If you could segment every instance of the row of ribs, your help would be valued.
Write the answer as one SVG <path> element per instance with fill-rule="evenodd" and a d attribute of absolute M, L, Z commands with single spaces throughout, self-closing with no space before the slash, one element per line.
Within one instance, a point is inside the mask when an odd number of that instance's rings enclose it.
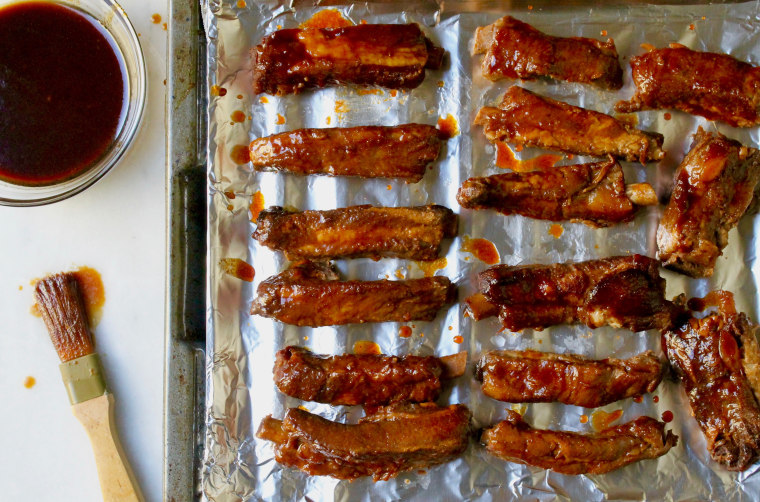
<path fill-rule="evenodd" d="M 277 353 L 273 372 L 275 385 L 283 394 L 303 400 L 338 405 L 382 406 L 403 402 L 419 402 L 435 401 L 440 395 L 443 380 L 453 379 L 464 374 L 468 353 L 463 352 L 439 358 L 432 356 L 394 356 L 378 354 L 346 354 L 335 356 L 318 355 L 299 347 L 289 346 Z M 603 406 L 616 401 L 654 391 L 662 379 L 664 368 L 662 363 L 651 351 L 626 359 L 611 358 L 595 360 L 572 354 L 565 355 L 528 351 L 491 351 L 484 354 L 476 365 L 476 378 L 481 381 L 484 394 L 494 399 L 510 403 L 557 402 L 590 408 Z"/>
<path fill-rule="evenodd" d="M 408 355 L 400 357 L 377 354 L 346 354 L 334 356 L 317 355 L 299 347 L 291 346 L 277 352 L 273 374 L 276 386 L 284 394 L 304 400 L 339 405 L 363 405 L 367 414 L 354 425 L 333 422 L 298 408 L 289 409 L 282 421 L 269 417 L 263 419 L 256 436 L 274 442 L 275 460 L 284 465 L 296 468 L 313 475 L 327 475 L 340 479 L 351 479 L 371 475 L 375 480 L 388 479 L 403 471 L 422 469 L 452 460 L 461 454 L 469 444 L 471 412 L 463 405 L 439 407 L 433 402 L 439 397 L 443 380 L 455 378 L 464 374 L 467 352 L 441 357 Z"/>
<path fill-rule="evenodd" d="M 399 471 L 430 466 L 452 459 L 466 449 L 470 415 L 461 404 L 442 409 L 429 402 L 440 394 L 440 378 L 453 378 L 463 374 L 466 352 L 445 358 L 409 356 L 315 356 L 302 349 L 289 347 L 278 354 L 274 374 L 279 389 L 291 396 L 335 404 L 391 405 L 370 414 L 354 426 L 334 423 L 297 409 L 289 411 L 284 422 L 269 417 L 263 421 L 257 436 L 275 442 L 276 458 L 282 463 L 312 473 L 349 479 L 369 474 L 381 480 L 396 475 Z M 757 329 L 745 316 L 722 306 L 723 310 L 702 319 L 691 318 L 662 336 L 666 355 L 684 384 L 695 417 L 706 436 L 708 449 L 715 460 L 731 470 L 744 470 L 760 456 L 760 349 L 757 342 Z M 493 351 L 484 354 L 475 369 L 486 395 L 508 402 L 562 402 L 591 408 L 654 390 L 663 376 L 664 366 L 650 351 L 628 359 L 589 360 L 580 356 L 522 351 Z M 677 444 L 677 437 L 664 429 L 664 423 L 645 417 L 592 434 L 533 429 L 517 414 L 508 410 L 506 419 L 482 432 L 481 441 L 489 452 L 511 462 L 525 463 L 567 474 L 603 474 L 638 460 L 657 458 Z M 435 438 L 439 447 L 425 446 L 422 437 Z M 408 427 L 395 428 L 387 422 L 405 421 Z M 424 420 L 436 415 L 434 423 Z"/>
<path fill-rule="evenodd" d="M 760 124 L 760 69 L 725 54 L 693 51 L 677 43 L 668 48 L 655 49 L 639 56 L 632 57 L 630 63 L 636 91 L 632 100 L 617 102 L 616 111 L 624 113 L 653 109 L 675 109 L 705 117 L 710 120 L 721 120 L 735 127 L 751 127 Z M 614 43 L 610 40 L 604 43 L 594 39 L 579 37 L 562 38 L 548 35 L 519 20 L 507 16 L 490 25 L 478 28 L 475 34 L 474 54 L 484 54 L 482 62 L 483 75 L 492 80 L 503 78 L 533 79 L 543 77 L 595 85 L 604 89 L 616 90 L 622 88 L 622 72 Z"/>
<path fill-rule="evenodd" d="M 445 51 L 434 45 L 416 24 L 361 24 L 331 28 L 304 27 L 296 29 L 281 29 L 267 36 L 251 52 L 254 93 L 280 94 L 299 93 L 302 89 L 346 84 L 373 85 L 389 88 L 415 88 L 423 82 L 426 69 L 440 69 Z M 630 59 L 636 94 L 629 102 L 621 101 L 616 108 L 621 113 L 648 109 L 673 108 L 727 122 L 733 126 L 750 127 L 760 123 L 760 70 L 729 55 L 694 51 L 682 46 L 656 49 Z M 579 37 L 564 38 L 548 35 L 519 20 L 507 16 L 475 31 L 474 53 L 484 53 L 482 65 L 483 73 L 489 79 L 511 78 L 530 79 L 542 77 L 593 84 L 605 89 L 616 90 L 622 88 L 622 71 L 614 43 Z"/>
<path fill-rule="evenodd" d="M 442 408 L 432 403 L 440 394 L 441 380 L 461 376 L 465 369 L 467 352 L 444 357 L 347 354 L 335 356 L 315 355 L 304 349 L 291 346 L 277 352 L 273 378 L 279 390 L 292 397 L 336 405 L 363 405 L 368 414 L 355 425 L 332 422 L 298 408 L 289 409 L 282 421 L 267 416 L 261 423 L 256 436 L 274 443 L 275 459 L 282 464 L 315 475 L 329 475 L 343 480 L 372 475 L 376 480 L 390 478 L 405 470 L 425 468 L 454 459 L 465 450 L 469 442 L 471 414 L 465 406 L 457 405 Z M 627 360 L 610 359 L 594 361 L 579 356 L 502 351 L 485 353 L 479 362 L 477 372 L 487 395 L 503 399 L 508 393 L 512 401 L 534 402 L 559 400 L 565 402 L 576 401 L 595 406 L 654 390 L 661 378 L 662 365 L 650 352 Z M 664 432 L 664 424 L 646 417 L 590 435 L 529 428 L 518 415 L 509 412 L 506 420 L 482 432 L 481 440 L 489 452 L 509 461 L 529 464 L 569 474 L 604 473 L 642 459 L 655 458 L 667 452 L 676 441 L 675 435 Z M 556 443 L 567 454 L 552 462 L 545 448 Z M 511 371 L 519 379 L 534 382 L 520 384 L 504 374 Z M 537 377 L 552 388 L 546 392 L 539 391 Z M 572 382 L 572 371 L 581 375 Z M 592 402 L 594 393 L 604 396 Z"/>

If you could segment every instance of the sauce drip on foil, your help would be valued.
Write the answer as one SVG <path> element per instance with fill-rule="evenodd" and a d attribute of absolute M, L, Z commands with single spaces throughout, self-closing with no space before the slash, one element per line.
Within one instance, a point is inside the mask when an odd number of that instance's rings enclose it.
<path fill-rule="evenodd" d="M 249 205 L 249 209 L 251 213 L 251 221 L 256 221 L 258 217 L 260 212 L 264 209 L 265 205 L 264 197 L 261 191 L 257 191 L 253 194 L 251 204 Z"/>
<path fill-rule="evenodd" d="M 255 277 L 255 268 L 243 260 L 238 258 L 224 258 L 220 260 L 220 265 L 224 272 L 227 274 L 247 282 L 252 282 Z"/>
<path fill-rule="evenodd" d="M 514 152 L 507 143 L 497 141 L 496 146 L 497 153 L 496 162 L 496 166 L 501 168 L 510 169 L 515 172 L 527 172 L 539 170 L 545 170 L 553 167 L 562 159 L 562 155 L 548 154 L 544 154 L 530 159 L 520 160 L 515 157 Z"/>
<path fill-rule="evenodd" d="M 438 128 L 445 137 L 451 138 L 459 134 L 460 130 L 456 118 L 449 114 L 445 117 L 440 117 L 437 122 Z"/>
<path fill-rule="evenodd" d="M 491 265 L 496 264 L 500 262 L 500 257 L 498 251 L 493 243 L 487 239 L 479 238 L 471 238 L 467 236 L 464 236 L 461 250 L 471 254 L 484 263 Z"/>
<path fill-rule="evenodd" d="M 426 277 L 433 277 L 436 271 L 446 268 L 447 264 L 447 257 L 443 257 L 433 261 L 419 261 L 415 262 L 418 266 L 423 272 Z"/>
<path fill-rule="evenodd" d="M 621 417 L 623 413 L 622 409 L 608 413 L 602 410 L 598 410 L 592 413 L 591 417 L 591 421 L 593 429 L 597 431 L 602 431 L 608 428 L 616 421 Z"/>
<path fill-rule="evenodd" d="M 555 239 L 559 239 L 563 233 L 564 231 L 563 227 L 560 225 L 555 223 L 550 226 L 548 231 L 549 235 L 553 236 Z"/>
<path fill-rule="evenodd" d="M 353 353 L 359 355 L 378 355 L 382 353 L 378 344 L 374 342 L 366 340 L 360 340 L 354 343 L 353 349 Z"/>
<path fill-rule="evenodd" d="M 343 16 L 342 13 L 334 9 L 327 9 L 315 13 L 311 18 L 300 25 L 299 28 L 306 28 L 319 29 L 321 28 L 332 29 L 344 27 L 353 26 L 353 22 Z"/>
<path fill-rule="evenodd" d="M 724 314 L 736 314 L 736 310 L 733 293 L 723 290 L 710 291 L 704 298 L 691 298 L 687 304 L 688 308 L 695 311 L 701 311 L 711 306 L 717 307 L 720 312 Z"/>

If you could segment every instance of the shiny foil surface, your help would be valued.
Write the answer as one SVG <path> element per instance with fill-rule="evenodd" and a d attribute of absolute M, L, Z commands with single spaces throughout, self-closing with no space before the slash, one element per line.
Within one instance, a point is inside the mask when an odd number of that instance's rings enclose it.
<path fill-rule="evenodd" d="M 572 476 L 503 461 L 486 453 L 474 438 L 462 458 L 421 472 L 408 472 L 383 483 L 364 478 L 351 482 L 311 476 L 275 463 L 271 444 L 254 436 L 261 419 L 270 414 L 280 419 L 289 407 L 300 406 L 333 420 L 354 422 L 363 415 L 361 409 L 304 402 L 279 394 L 271 380 L 275 352 L 293 343 L 327 355 L 351 352 L 357 340 L 374 340 L 385 354 L 446 355 L 466 350 L 470 358 L 466 375 L 447 383 L 438 404 L 464 403 L 472 410 L 475 430 L 500 422 L 506 409 L 517 409 L 532 426 L 590 433 L 593 410 L 560 404 L 509 405 L 483 396 L 471 368 L 484 351 L 495 349 L 531 349 L 589 356 L 627 358 L 649 349 L 664 357 L 657 331 L 636 333 L 607 327 L 591 330 L 583 326 L 557 326 L 541 331 L 507 332 L 493 318 L 475 322 L 465 314 L 464 299 L 476 291 L 475 275 L 489 266 L 462 249 L 467 238 L 484 238 L 496 244 L 501 262 L 510 265 L 575 261 L 635 253 L 656 256 L 655 231 L 664 206 L 642 208 L 632 223 L 596 230 L 579 223 L 561 223 L 561 236 L 551 222 L 460 208 L 454 195 L 465 178 L 504 172 L 495 165 L 495 150 L 472 120 L 480 107 L 497 103 L 507 88 L 515 83 L 555 99 L 614 115 L 614 104 L 633 95 L 629 58 L 644 52 L 641 43 L 663 48 L 674 41 L 696 50 L 724 52 L 755 65 L 760 64 L 759 4 L 676 6 L 637 5 L 510 8 L 508 3 L 447 3 L 391 2 L 333 6 L 355 23 L 419 23 L 428 37 L 448 52 L 441 70 L 429 71 L 423 85 L 410 91 L 333 87 L 281 97 L 252 95 L 249 50 L 276 29 L 296 27 L 324 8 L 302 3 L 202 0 L 208 38 L 208 85 L 211 93 L 208 114 L 209 231 L 206 450 L 203 457 L 203 494 L 210 501 L 263 500 L 755 500 L 760 492 L 759 463 L 740 474 L 728 472 L 710 458 L 681 386 L 667 377 L 655 392 L 636 402 L 631 398 L 602 407 L 605 412 L 624 411 L 617 425 L 643 415 L 659 419 L 668 410 L 675 416 L 668 425 L 679 437 L 678 445 L 660 459 L 641 461 L 606 475 Z M 254 229 L 249 206 L 258 191 L 265 204 L 308 209 L 330 209 L 358 204 L 399 206 L 437 203 L 459 213 L 459 237 L 444 243 L 445 266 L 434 274 L 448 277 L 459 286 L 459 301 L 431 322 L 362 324 L 337 327 L 299 328 L 248 314 L 258 283 L 288 267 L 283 255 L 262 247 L 250 237 Z M 252 172 L 251 165 L 234 160 L 252 139 L 298 128 L 397 124 L 415 122 L 433 124 L 450 113 L 457 121 L 460 133 L 446 142 L 440 158 L 418 184 L 376 178 L 369 180 Z M 614 38 L 624 71 L 624 87 L 618 91 L 602 91 L 592 86 L 544 79 L 519 83 L 508 79 L 493 83 L 480 75 L 481 56 L 471 56 L 474 30 L 509 14 L 551 35 Z M 758 321 L 757 216 L 746 216 L 733 231 L 711 279 L 694 280 L 665 270 L 668 299 L 682 293 L 696 297 L 718 288 L 734 292 L 738 309 Z M 689 148 L 698 125 L 757 148 L 759 128 L 737 129 L 674 110 L 636 112 L 638 128 L 664 134 L 666 159 L 645 165 L 623 162 L 627 183 L 650 182 L 663 202 L 671 191 L 673 172 Z M 392 259 L 336 260 L 344 279 L 421 278 L 425 272 L 414 262 Z M 255 281 L 247 283 L 225 272 L 220 260 L 239 258 L 255 266 Z M 516 156 L 527 159 L 546 152 L 526 148 Z M 562 163 L 590 162 L 593 158 L 576 156 Z M 411 337 L 398 336 L 402 325 L 411 327 Z"/>

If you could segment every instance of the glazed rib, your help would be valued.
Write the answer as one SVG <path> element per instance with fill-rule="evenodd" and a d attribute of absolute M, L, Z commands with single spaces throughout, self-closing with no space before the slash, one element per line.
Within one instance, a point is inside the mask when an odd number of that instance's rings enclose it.
<path fill-rule="evenodd" d="M 257 221 L 257 229 L 252 236 L 261 244 L 275 250 L 284 251 L 288 260 L 301 259 L 349 258 L 368 257 L 375 259 L 387 257 L 427 261 L 438 259 L 442 239 L 455 237 L 457 230 L 457 217 L 450 209 L 437 205 L 410 207 L 375 207 L 364 205 L 324 211 L 291 211 L 275 206 L 260 212 Z"/>
<path fill-rule="evenodd" d="M 760 152 L 753 148 L 749 148 L 718 133 L 707 133 L 700 128 L 694 137 L 693 146 L 676 171 L 673 191 L 657 231 L 658 254 L 665 267 L 677 270 L 693 277 L 708 277 L 712 275 L 718 257 L 727 244 L 729 230 L 736 226 L 752 201 L 754 192 L 760 179 Z"/>
<path fill-rule="evenodd" d="M 636 191 L 627 192 L 622 168 L 613 158 L 602 162 L 555 167 L 550 169 L 530 172 L 513 172 L 469 179 L 464 182 L 457 194 L 457 200 L 462 207 L 473 209 L 493 209 L 506 215 L 517 214 L 538 219 L 557 221 L 579 221 L 593 227 L 604 227 L 632 220 L 636 211 L 634 204 L 657 204 L 657 197 L 649 184 L 636 184 Z"/>
<path fill-rule="evenodd" d="M 665 299 L 665 281 L 659 274 L 659 261 L 640 255 L 630 255 L 566 264 L 516 266 L 496 265 L 478 274 L 479 289 L 486 303 L 494 307 L 484 315 L 498 311 L 499 319 L 507 329 L 514 331 L 530 328 L 539 330 L 557 324 L 578 322 L 594 328 L 605 325 L 627 328 L 634 332 L 651 329 L 666 330 L 684 313 L 683 307 Z M 483 317 L 476 311 L 472 311 L 477 320 Z"/>
<path fill-rule="evenodd" d="M 302 89 L 346 84 L 373 85 L 395 89 L 400 88 L 407 89 L 419 86 L 425 78 L 425 69 L 439 69 L 444 55 L 443 49 L 435 46 L 423 33 L 417 24 L 362 24 L 354 26 L 330 28 L 281 29 L 265 37 L 260 44 L 251 50 L 254 93 L 282 94 L 299 93 Z"/>
<path fill-rule="evenodd" d="M 481 381 L 484 394 L 496 400 L 513 403 L 528 402 L 558 402 L 590 408 L 599 407 L 623 399 L 654 391 L 661 381 L 664 369 L 662 362 L 650 350 L 625 360 L 612 358 L 593 360 L 574 354 L 556 354 L 526 350 L 522 351 L 489 351 L 482 356 L 476 367 L 476 378 Z"/>
<path fill-rule="evenodd" d="M 445 277 L 440 276 L 396 281 L 383 280 L 377 281 L 341 281 L 331 263 L 306 262 L 267 279 L 259 285 L 256 298 L 252 304 L 251 313 L 276 319 L 287 324 L 315 327 L 356 323 L 393 321 L 404 322 L 415 320 L 430 321 L 444 305 L 452 303 L 456 297 L 456 287 Z"/>
<path fill-rule="evenodd" d="M 431 403 L 414 405 L 397 405 L 380 409 L 377 413 L 363 418 L 355 425 L 336 423 L 297 408 L 290 409 L 282 422 L 269 417 L 263 420 L 256 437 L 274 442 L 275 458 L 281 464 L 302 470 L 312 475 L 328 475 L 341 479 L 354 479 L 371 474 L 375 480 L 385 480 L 395 477 L 401 472 L 416 469 L 423 469 L 452 460 L 463 453 L 468 444 L 471 414 L 465 406 L 456 404 L 442 409 Z"/>
<path fill-rule="evenodd" d="M 367 178 L 396 178 L 411 182 L 421 181 L 427 167 L 439 157 L 442 135 L 434 126 L 420 124 L 404 124 L 396 126 L 365 126 L 345 128 L 301 129 L 277 134 L 254 140 L 249 147 L 251 163 L 256 171 L 285 171 L 295 174 L 308 175 L 357 176 Z"/>
<path fill-rule="evenodd" d="M 760 357 L 757 340 L 757 327 L 751 324 L 744 313 L 716 313 L 701 319 L 692 318 L 679 329 L 666 333 L 664 340 L 667 357 L 684 385 L 693 413 L 707 440 L 707 447 L 713 459 L 730 470 L 740 471 L 745 470 L 760 456 L 760 408 L 757 403 L 760 392 L 760 380 L 758 376 Z"/>
<path fill-rule="evenodd" d="M 591 434 L 535 429 L 531 427 L 515 411 L 507 410 L 507 419 L 484 431 L 481 440 L 488 452 L 507 461 L 532 465 L 565 474 L 604 474 L 641 460 L 659 458 L 677 444 L 678 437 L 671 432 L 664 430 L 665 424 L 649 417 L 641 417 L 625 424 L 609 428 L 599 433 Z"/>
<path fill-rule="evenodd" d="M 578 107 L 533 93 L 518 86 L 512 86 L 504 96 L 498 107 L 483 107 L 479 111 L 473 123 L 483 126 L 485 134 L 489 141 L 504 141 L 520 145 L 544 148 L 582 155 L 603 156 L 611 155 L 617 159 L 645 163 L 662 159 L 665 155 L 662 149 L 663 135 L 641 131 L 608 115 Z"/>
<path fill-rule="evenodd" d="M 290 346 L 276 353 L 274 372 L 274 382 L 282 393 L 299 399 L 337 405 L 364 405 L 375 406 L 403 402 L 420 402 L 435 401 L 439 396 L 444 378 L 453 378 L 463 375 L 467 352 L 454 355 L 445 360 L 432 356 L 425 357 L 410 355 L 402 356 L 345 354 L 333 356 L 316 355 L 303 348 Z M 457 375 L 447 371 L 447 363 L 459 359 Z"/>
<path fill-rule="evenodd" d="M 490 25 L 478 28 L 475 33 L 474 54 L 485 54 L 482 64 L 483 75 L 492 81 L 504 78 L 517 78 L 525 80 L 545 76 L 560 80 L 594 84 L 605 89 L 615 90 L 622 88 L 622 72 L 614 42 L 609 38 L 606 44 L 594 39 L 579 37 L 564 38 L 547 35 L 529 25 L 507 15 Z"/>
<path fill-rule="evenodd" d="M 719 120 L 736 127 L 750 127 L 760 124 L 760 69 L 725 54 L 694 51 L 684 47 L 674 47 L 653 50 L 645 54 L 631 58 L 632 75 L 636 88 L 636 93 L 630 101 L 619 101 L 615 107 L 618 112 L 630 112 L 651 109 L 673 108 L 713 120 Z"/>

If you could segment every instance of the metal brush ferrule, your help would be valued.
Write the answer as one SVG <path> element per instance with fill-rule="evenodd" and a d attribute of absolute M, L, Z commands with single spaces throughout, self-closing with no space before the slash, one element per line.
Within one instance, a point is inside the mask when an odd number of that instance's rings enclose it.
<path fill-rule="evenodd" d="M 101 364 L 97 353 L 92 353 L 64 363 L 59 366 L 61 373 L 71 404 L 77 404 L 101 396 L 106 393 L 106 387 Z"/>

